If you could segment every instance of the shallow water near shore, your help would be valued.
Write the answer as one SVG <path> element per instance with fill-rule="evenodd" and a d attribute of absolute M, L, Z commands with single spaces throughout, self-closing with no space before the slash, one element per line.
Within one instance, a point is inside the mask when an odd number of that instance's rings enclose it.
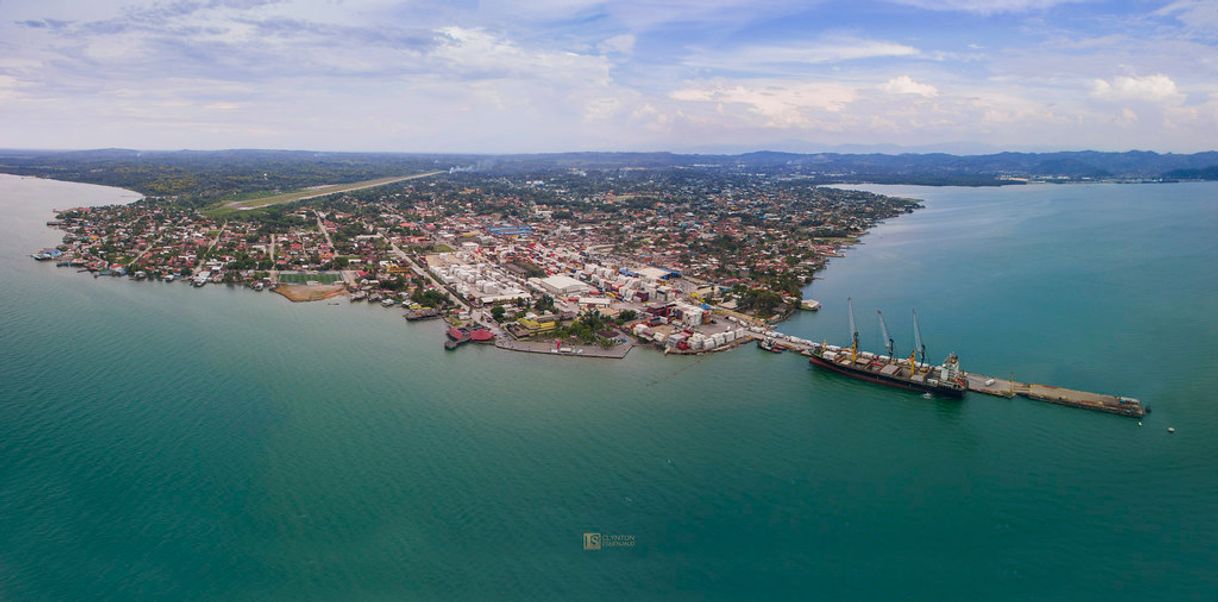
<path fill-rule="evenodd" d="M 1023 400 L 970 395 L 963 401 L 933 400 L 814 371 L 799 356 L 744 349 L 698 357 L 666 357 L 639 347 L 621 361 L 562 358 L 469 346 L 445 353 L 438 322 L 407 323 L 398 312 L 364 304 L 292 303 L 271 293 L 92 277 L 31 260 L 28 253 L 58 241 L 50 208 L 131 201 L 139 195 L 110 188 L 0 175 L 0 521 L 0 599 L 87 599 L 875 599 L 1100 600 L 1213 599 L 1218 593 L 1218 360 L 1218 184 L 1029 186 L 981 189 L 868 186 L 871 191 L 923 198 L 927 208 L 882 224 L 829 266 L 808 291 L 825 309 L 795 315 L 781 330 L 815 340 L 846 341 L 845 298 L 853 296 L 865 347 L 880 349 L 874 310 L 883 309 L 901 353 L 911 347 L 909 308 L 916 306 L 931 360 L 955 350 L 966 370 L 1142 398 L 1154 409 L 1145 422 Z M 584 532 L 633 536 L 634 546 L 583 551 Z"/>

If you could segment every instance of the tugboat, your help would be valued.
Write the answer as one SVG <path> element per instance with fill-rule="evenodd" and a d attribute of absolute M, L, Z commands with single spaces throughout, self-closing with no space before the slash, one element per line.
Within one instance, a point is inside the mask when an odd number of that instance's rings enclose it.
<path fill-rule="evenodd" d="M 757 343 L 760 349 L 774 353 L 782 353 L 785 349 L 783 346 L 776 344 L 772 338 L 767 337 Z"/>
<path fill-rule="evenodd" d="M 883 336 L 886 342 L 887 355 L 876 355 L 872 353 L 859 351 L 859 334 L 855 326 L 852 301 L 848 299 L 849 315 L 852 341 L 848 349 L 823 343 L 814 347 L 809 353 L 809 360 L 812 365 L 858 379 L 900 388 L 949 397 L 960 398 L 967 389 L 966 373 L 961 370 L 957 356 L 953 353 L 939 366 L 931 366 L 925 362 L 925 347 L 922 343 L 916 311 L 913 312 L 914 322 L 915 348 L 906 360 L 900 360 L 895 356 L 893 339 L 889 337 L 882 313 L 877 311 Z"/>

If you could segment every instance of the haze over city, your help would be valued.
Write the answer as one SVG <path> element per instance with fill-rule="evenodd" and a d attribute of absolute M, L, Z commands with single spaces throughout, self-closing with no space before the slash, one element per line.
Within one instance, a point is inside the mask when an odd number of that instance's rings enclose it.
<path fill-rule="evenodd" d="M 859 150 L 939 150 L 962 153 L 1020 150 L 1092 149 L 1191 152 L 1211 149 L 1218 136 L 1218 5 L 1210 0 L 1123 3 L 1032 0 L 841 2 L 748 2 L 737 0 L 645 2 L 388 2 L 216 0 L 143 3 L 3 0 L 0 11 L 0 148 L 281 148 L 429 152 L 529 152 L 588 150 L 664 150 L 701 152 Z"/>

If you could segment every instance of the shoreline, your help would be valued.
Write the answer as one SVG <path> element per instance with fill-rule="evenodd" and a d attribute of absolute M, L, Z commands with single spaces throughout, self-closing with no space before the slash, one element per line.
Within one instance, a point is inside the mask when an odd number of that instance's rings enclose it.
<path fill-rule="evenodd" d="M 494 343 L 495 347 L 511 351 L 580 357 L 623 359 L 635 345 L 644 345 L 654 348 L 666 355 L 703 355 L 733 350 L 749 342 L 756 341 L 760 335 L 746 335 L 729 343 L 703 349 L 699 346 L 683 349 L 669 345 L 657 344 L 635 336 L 628 328 L 623 328 L 625 337 L 629 342 L 606 349 L 598 346 L 576 345 L 566 345 L 557 348 L 552 346 L 553 342 L 511 340 L 501 333 Z M 284 284 L 271 289 L 292 302 L 322 301 L 347 294 L 347 285 L 288 285 Z M 841 251 L 830 258 L 846 257 L 845 249 L 853 248 L 875 229 L 869 229 L 841 242 Z M 797 310 L 787 305 L 784 312 L 767 320 L 755 319 L 768 325 L 777 325 L 791 318 Z M 93 272 L 94 277 L 105 275 L 124 277 L 134 280 L 139 279 L 119 268 L 112 272 L 108 269 L 100 270 L 79 270 Z M 782 332 L 768 332 L 763 335 L 768 338 L 785 339 L 792 337 Z M 48 228 L 53 231 L 61 230 L 48 222 Z M 716 308 L 718 314 L 724 318 L 723 310 Z M 697 326 L 680 329 L 688 331 Z M 812 286 L 810 281 L 803 289 Z M 241 285 L 256 291 L 252 286 Z M 186 277 L 178 279 L 189 282 Z M 1039 399 L 1044 402 L 1052 399 Z M 882 220 L 878 225 L 889 220 Z"/>

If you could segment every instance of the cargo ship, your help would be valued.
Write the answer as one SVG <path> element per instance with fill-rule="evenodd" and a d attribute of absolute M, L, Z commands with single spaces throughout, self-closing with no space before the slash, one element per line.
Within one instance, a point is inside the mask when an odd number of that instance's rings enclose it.
<path fill-rule="evenodd" d="M 940 366 L 931 366 L 925 362 L 925 347 L 922 343 L 915 310 L 914 319 L 915 348 L 906 359 L 900 359 L 895 355 L 893 339 L 889 337 L 882 313 L 877 312 L 883 337 L 886 342 L 887 354 L 883 355 L 859 351 L 859 334 L 855 326 L 852 301 L 848 300 L 851 335 L 850 347 L 838 347 L 825 343 L 814 345 L 808 354 L 812 365 L 865 381 L 948 397 L 960 398 L 968 388 L 967 374 L 961 370 L 957 356 L 953 352 Z"/>

